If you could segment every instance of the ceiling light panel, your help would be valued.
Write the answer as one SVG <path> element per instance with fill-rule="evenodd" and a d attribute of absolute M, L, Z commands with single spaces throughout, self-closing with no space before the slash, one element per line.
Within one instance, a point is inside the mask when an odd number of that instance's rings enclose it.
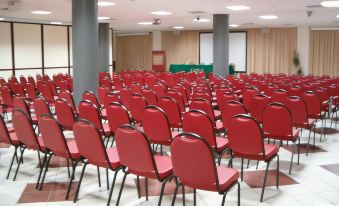
<path fill-rule="evenodd" d="M 233 10 L 234 11 L 238 11 L 249 10 L 250 8 L 250 7 L 243 5 L 236 5 L 232 6 L 227 6 L 226 9 Z"/>

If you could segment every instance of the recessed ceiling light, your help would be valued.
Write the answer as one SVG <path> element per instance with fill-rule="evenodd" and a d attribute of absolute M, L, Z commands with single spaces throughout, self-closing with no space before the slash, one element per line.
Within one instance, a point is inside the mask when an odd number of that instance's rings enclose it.
<path fill-rule="evenodd" d="M 229 27 L 233 27 L 234 28 L 239 27 L 239 25 L 235 24 L 230 24 Z"/>
<path fill-rule="evenodd" d="M 196 18 L 192 21 L 204 23 L 206 22 L 210 22 L 210 20 L 205 18 L 198 18 L 200 17 Z"/>
<path fill-rule="evenodd" d="M 99 6 L 112 6 L 116 4 L 112 2 L 103 1 L 100 1 L 96 4 Z"/>
<path fill-rule="evenodd" d="M 321 2 L 321 6 L 326 7 L 339 7 L 339 1 L 337 0 L 333 1 L 325 1 Z"/>
<path fill-rule="evenodd" d="M 149 21 L 148 21 L 146 22 L 140 22 L 137 24 L 142 25 L 152 25 L 154 23 Z"/>
<path fill-rule="evenodd" d="M 234 6 L 228 6 L 226 7 L 227 9 L 236 11 L 249 10 L 250 8 L 250 7 L 242 5 L 236 5 Z"/>
<path fill-rule="evenodd" d="M 171 28 L 175 29 L 184 29 L 184 27 L 182 26 L 175 26 Z"/>
<path fill-rule="evenodd" d="M 161 16 L 165 15 L 169 15 L 173 13 L 166 11 L 153 11 L 155 12 L 151 12 L 151 14 L 156 15 L 160 15 Z"/>
<path fill-rule="evenodd" d="M 0 22 L 1 21 L 5 20 L 5 18 L 0 18 Z"/>
<path fill-rule="evenodd" d="M 262 15 L 264 16 L 259 16 L 259 18 L 266 20 L 275 19 L 279 18 L 278 17 L 274 15 Z"/>
<path fill-rule="evenodd" d="M 112 18 L 109 17 L 98 17 L 98 20 L 108 20 Z"/>
<path fill-rule="evenodd" d="M 57 25 L 61 25 L 63 23 L 61 22 L 51 22 L 51 24 Z"/>
<path fill-rule="evenodd" d="M 33 11 L 30 13 L 34 14 L 45 15 L 50 14 L 53 12 L 47 11 Z"/>

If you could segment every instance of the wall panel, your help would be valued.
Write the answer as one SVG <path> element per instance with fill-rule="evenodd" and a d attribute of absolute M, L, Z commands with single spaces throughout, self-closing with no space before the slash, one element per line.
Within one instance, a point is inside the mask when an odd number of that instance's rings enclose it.
<path fill-rule="evenodd" d="M 67 27 L 63 26 L 58 26 L 46 25 L 42 28 L 44 28 L 44 61 L 45 67 L 63 67 L 68 65 L 68 59 L 67 32 Z"/>
<path fill-rule="evenodd" d="M 12 67 L 12 55 L 11 38 L 11 34 L 10 23 L 8 23 L 0 22 L 0 70 L 3 69 L 11 69 Z"/>

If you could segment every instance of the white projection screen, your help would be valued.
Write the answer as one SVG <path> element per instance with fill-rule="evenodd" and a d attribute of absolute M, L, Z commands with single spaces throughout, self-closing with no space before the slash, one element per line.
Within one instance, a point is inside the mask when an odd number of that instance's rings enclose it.
<path fill-rule="evenodd" d="M 247 34 L 246 32 L 242 32 L 238 31 L 240 32 L 230 32 L 229 35 L 229 61 L 230 65 L 231 63 L 235 64 L 235 72 L 240 72 L 238 73 L 247 72 Z M 213 33 L 200 33 L 200 64 L 204 64 L 206 65 L 213 64 Z"/>

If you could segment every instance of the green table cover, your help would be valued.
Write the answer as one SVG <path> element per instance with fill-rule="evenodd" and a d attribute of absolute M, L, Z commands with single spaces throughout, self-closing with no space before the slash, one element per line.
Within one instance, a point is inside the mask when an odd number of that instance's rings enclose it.
<path fill-rule="evenodd" d="M 188 72 L 196 70 L 203 70 L 205 73 L 207 77 L 209 73 L 213 72 L 213 65 L 202 65 L 184 64 L 171 64 L 169 70 L 172 73 L 176 73 L 181 71 Z M 229 65 L 229 74 L 234 75 L 235 71 L 234 72 L 234 67 L 233 65 Z"/>

